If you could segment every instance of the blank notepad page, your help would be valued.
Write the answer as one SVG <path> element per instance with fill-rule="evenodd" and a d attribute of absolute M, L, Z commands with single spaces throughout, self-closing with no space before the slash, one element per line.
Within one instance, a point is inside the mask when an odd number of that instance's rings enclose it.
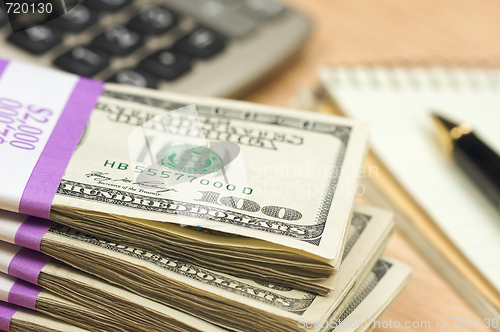
<path fill-rule="evenodd" d="M 496 288 L 500 290 L 500 214 L 498 206 L 493 206 L 482 193 L 451 159 L 444 154 L 436 137 L 430 113 L 434 110 L 454 121 L 471 123 L 476 134 L 498 152 L 500 152 L 500 71 L 485 69 L 417 68 L 383 68 L 336 67 L 324 69 L 321 74 L 322 81 L 345 114 L 371 123 L 371 142 L 373 150 L 399 181 L 435 221 L 455 244 Z"/>

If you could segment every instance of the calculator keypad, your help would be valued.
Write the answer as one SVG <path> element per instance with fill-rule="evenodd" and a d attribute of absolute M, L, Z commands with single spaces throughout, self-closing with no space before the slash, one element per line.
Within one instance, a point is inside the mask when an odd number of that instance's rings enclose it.
<path fill-rule="evenodd" d="M 44 53 L 62 42 L 62 33 L 59 29 L 52 27 L 48 25 L 39 25 L 13 34 L 8 37 L 8 41 L 15 44 L 20 47 L 31 53 L 36 54 L 40 54 Z"/>
<path fill-rule="evenodd" d="M 82 76 L 106 79 L 111 82 L 156 88 L 160 80 L 173 81 L 182 77 L 200 62 L 208 61 L 222 53 L 232 42 L 253 32 L 261 21 L 271 19 L 283 12 L 285 8 L 281 3 L 274 0 L 169 0 L 160 4 L 147 1 L 140 5 L 133 0 L 81 0 L 74 8 L 64 15 L 39 26 L 7 36 L 10 42 L 33 54 L 46 53 L 52 63 L 62 69 Z M 0 10 L 0 26 L 8 22 L 6 14 Z"/>
<path fill-rule="evenodd" d="M 71 72 L 81 76 L 90 77 L 94 75 L 105 68 L 109 65 L 109 55 L 106 53 L 98 49 L 90 47 L 78 46 L 55 59 L 54 64 L 69 72 Z"/>
<path fill-rule="evenodd" d="M 194 30 L 190 33 L 181 39 L 176 43 L 175 47 L 184 52 L 195 57 L 206 58 L 210 58 L 224 49 L 226 45 L 226 39 L 222 36 L 211 30 L 201 27 Z"/>
<path fill-rule="evenodd" d="M 144 38 L 143 34 L 121 25 L 116 25 L 107 28 L 104 33 L 95 38 L 92 45 L 97 47 L 113 55 L 125 56 L 136 50 L 144 44 Z"/>
<path fill-rule="evenodd" d="M 168 31 L 178 24 L 178 20 L 173 12 L 163 7 L 153 6 L 141 11 L 140 14 L 135 17 L 130 21 L 129 26 L 134 29 L 141 31 L 147 34 L 151 34 L 158 35 L 162 34 Z"/>
<path fill-rule="evenodd" d="M 139 68 L 144 70 L 168 81 L 176 79 L 190 70 L 192 66 L 193 58 L 189 55 L 175 49 L 166 50 L 160 51 L 146 58 L 139 64 Z"/>
<path fill-rule="evenodd" d="M 74 8 L 67 13 L 49 22 L 52 25 L 62 30 L 74 32 L 80 32 L 88 28 L 97 22 L 98 18 L 98 13 L 96 10 L 89 7 L 81 4 L 77 4 Z"/>

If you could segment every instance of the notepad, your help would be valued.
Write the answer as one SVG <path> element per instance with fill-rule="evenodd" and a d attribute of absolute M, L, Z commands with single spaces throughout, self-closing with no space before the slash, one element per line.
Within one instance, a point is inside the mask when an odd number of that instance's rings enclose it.
<path fill-rule="evenodd" d="M 378 67 L 335 67 L 322 69 L 321 76 L 323 84 L 345 114 L 371 123 L 371 145 L 376 154 L 396 178 L 460 250 L 495 287 L 500 291 L 500 217 L 499 206 L 493 206 L 481 191 L 441 149 L 436 138 L 430 112 L 436 111 L 453 121 L 470 123 L 479 137 L 500 153 L 500 70 L 483 68 L 399 67 L 386 68 Z"/>

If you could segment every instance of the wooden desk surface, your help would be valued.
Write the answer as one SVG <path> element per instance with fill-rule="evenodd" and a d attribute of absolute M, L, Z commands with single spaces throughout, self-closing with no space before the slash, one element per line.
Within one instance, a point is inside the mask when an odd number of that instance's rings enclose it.
<path fill-rule="evenodd" d="M 317 82 L 316 71 L 321 65 L 336 64 L 410 64 L 414 63 L 464 65 L 485 65 L 500 66 L 500 3 L 496 0 L 463 0 L 445 1 L 423 0 L 288 0 L 289 4 L 307 14 L 314 21 L 314 29 L 310 40 L 304 49 L 300 60 L 281 75 L 268 83 L 246 99 L 251 101 L 280 106 L 290 106 L 292 99 L 300 89 L 313 87 Z M 383 317 L 383 321 L 398 321 L 403 324 L 407 321 L 430 321 L 431 327 L 425 331 L 490 331 L 477 325 L 479 316 L 423 258 L 416 250 L 397 230 L 389 243 L 386 253 L 414 267 L 414 274 L 407 288 Z M 454 328 L 453 318 L 475 319 L 475 328 Z M 446 319 L 446 328 L 437 328 L 436 321 Z M 396 328 L 379 329 L 379 331 L 398 331 Z"/>

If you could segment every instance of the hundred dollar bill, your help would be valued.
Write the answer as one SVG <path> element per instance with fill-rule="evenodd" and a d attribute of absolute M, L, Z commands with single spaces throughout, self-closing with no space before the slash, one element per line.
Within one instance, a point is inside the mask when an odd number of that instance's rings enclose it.
<path fill-rule="evenodd" d="M 147 332 L 154 331 L 161 332 L 166 331 L 221 332 L 222 330 L 196 318 L 142 297 L 90 275 L 77 270 L 42 253 L 12 244 L 0 241 L 0 270 L 7 273 L 0 273 L 0 300 L 32 309 L 53 317 L 90 330 L 107 331 L 111 332 L 118 331 L 131 332 L 142 331 Z"/>
<path fill-rule="evenodd" d="M 392 214 L 386 211 L 370 207 L 357 207 L 354 214 L 344 255 L 344 267 L 340 270 L 336 289 L 326 297 L 281 286 L 247 280 L 203 268 L 156 253 L 111 242 L 56 224 L 38 240 L 40 250 L 77 268 L 124 287 L 143 296 L 168 305 L 214 324 L 238 331 L 297 330 L 296 324 L 297 318 L 318 319 L 326 317 L 339 305 L 361 275 L 370 269 L 380 252 L 393 227 Z M 46 288 L 44 280 L 50 276 L 51 283 L 61 283 L 65 278 L 55 270 L 44 267 L 36 281 Z M 58 287 L 72 290 L 68 293 L 79 294 L 78 282 L 75 289 L 70 287 L 76 283 L 67 280 Z M 20 231 L 11 232 L 13 238 L 21 239 Z M 255 320 L 256 314 L 263 319 Z M 65 296 L 63 291 L 56 294 Z M 100 294 L 97 288 L 93 293 Z M 46 287 L 50 290 L 56 292 L 53 288 Z M 23 229 L 23 224 L 17 229 Z"/>
<path fill-rule="evenodd" d="M 294 110 L 220 99 L 203 98 L 103 83 L 45 68 L 0 59 L 0 156 L 9 163 L 1 163 L 0 209 L 56 220 L 66 225 L 106 236 L 109 240 L 121 241 L 235 275 L 300 287 L 330 277 L 338 270 L 360 170 L 366 150 L 367 127 L 352 120 Z"/>
<path fill-rule="evenodd" d="M 242 102 L 179 95 L 107 84 L 92 114 L 86 131 L 68 166 L 52 204 L 51 219 L 75 228 L 102 235 L 109 239 L 151 250 L 235 275 L 307 289 L 310 284 L 333 275 L 339 268 L 358 178 L 366 149 L 367 128 L 352 120 Z"/>
<path fill-rule="evenodd" d="M 0 301 L 0 330 L 4 331 L 15 332 L 39 331 L 40 332 L 86 332 L 86 330 L 55 319 L 35 311 L 12 304 L 6 302 Z"/>

